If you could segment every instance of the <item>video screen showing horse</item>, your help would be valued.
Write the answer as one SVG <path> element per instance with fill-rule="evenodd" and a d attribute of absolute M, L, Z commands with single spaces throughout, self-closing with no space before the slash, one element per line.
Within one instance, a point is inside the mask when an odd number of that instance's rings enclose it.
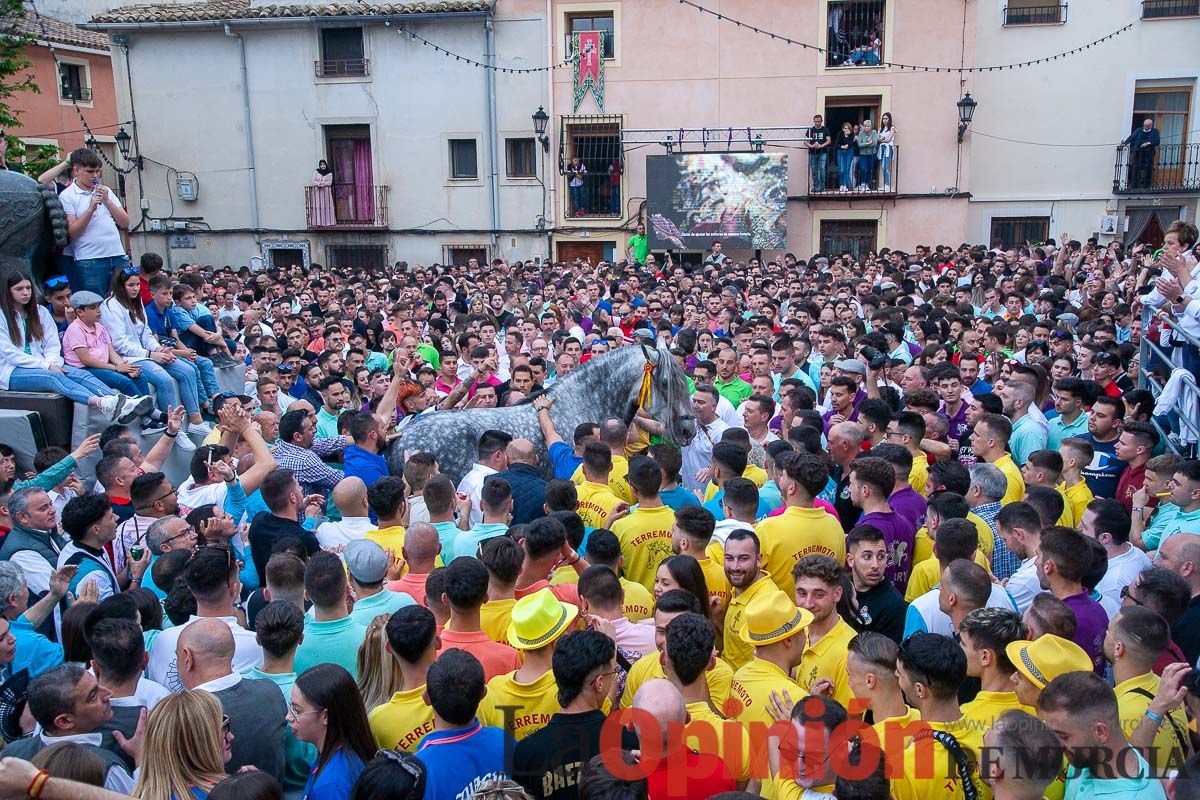
<path fill-rule="evenodd" d="M 650 246 L 655 249 L 686 250 L 708 250 L 714 241 L 721 241 L 725 249 L 786 249 L 787 155 L 772 153 L 698 153 L 647 157 L 647 188 L 650 224 L 648 234 Z"/>

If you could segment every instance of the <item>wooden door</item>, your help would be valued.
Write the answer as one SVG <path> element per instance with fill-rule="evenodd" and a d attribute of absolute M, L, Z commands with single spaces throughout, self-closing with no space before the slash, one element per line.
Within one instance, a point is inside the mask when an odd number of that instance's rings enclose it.
<path fill-rule="evenodd" d="M 557 261 L 565 263 L 572 262 L 579 258 L 588 258 L 593 266 L 603 258 L 604 250 L 604 242 L 559 242 L 557 246 Z"/>

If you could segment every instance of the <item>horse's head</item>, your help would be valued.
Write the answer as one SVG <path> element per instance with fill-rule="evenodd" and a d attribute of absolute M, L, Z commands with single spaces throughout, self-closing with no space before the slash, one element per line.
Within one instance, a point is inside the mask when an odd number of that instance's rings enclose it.
<path fill-rule="evenodd" d="M 664 425 L 666 436 L 680 446 L 688 445 L 698 432 L 685 374 L 668 350 L 661 348 L 653 350 L 644 347 L 643 352 L 652 365 L 650 398 L 645 410 L 655 419 Z M 640 381 L 634 387 L 635 399 L 640 389 Z"/>

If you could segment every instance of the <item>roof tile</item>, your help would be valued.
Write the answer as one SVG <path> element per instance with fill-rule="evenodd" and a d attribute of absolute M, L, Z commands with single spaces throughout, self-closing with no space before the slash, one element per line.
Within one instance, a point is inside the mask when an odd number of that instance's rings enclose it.
<path fill-rule="evenodd" d="M 16 33 L 27 35 L 39 41 L 48 41 L 55 44 L 62 44 L 104 51 L 109 50 L 108 38 L 105 34 L 82 29 L 68 22 L 44 15 L 37 15 L 27 4 L 24 16 L 19 18 L 5 17 L 1 23 L 5 29 L 12 30 Z"/>
<path fill-rule="evenodd" d="M 96 16 L 90 21 L 95 24 L 149 23 L 187 21 L 207 21 L 276 18 L 281 19 L 294 18 L 466 12 L 491 10 L 494 0 L 428 0 L 388 3 L 339 2 L 253 6 L 249 0 L 208 0 L 204 2 L 184 3 L 155 3 L 124 6 Z"/>

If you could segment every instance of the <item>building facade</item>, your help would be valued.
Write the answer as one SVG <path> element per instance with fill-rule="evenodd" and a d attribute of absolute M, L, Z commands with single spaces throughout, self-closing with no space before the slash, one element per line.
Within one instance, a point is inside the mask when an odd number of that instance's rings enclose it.
<path fill-rule="evenodd" d="M 1095 0 L 1084 6 L 1029 0 L 986 0 L 979 4 L 975 33 L 979 65 L 1005 64 L 1047 57 L 1098 40 L 1132 22 L 1132 29 L 1073 55 L 1024 69 L 975 73 L 970 79 L 979 103 L 971 133 L 972 191 L 967 239 L 972 241 L 999 240 L 1009 247 L 1068 234 L 1079 241 L 1095 235 L 1102 242 L 1161 244 L 1163 229 L 1177 217 L 1195 221 L 1200 190 L 1200 141 L 1197 137 L 1200 64 L 1194 45 L 1200 35 L 1200 4 L 1194 0 Z M 1135 155 L 1136 147 L 1116 148 L 1149 117 L 1161 143 L 1146 156 Z"/>
<path fill-rule="evenodd" d="M 90 26 L 111 36 L 119 87 L 121 112 L 137 120 L 133 155 L 142 157 L 139 185 L 131 185 L 127 204 L 144 210 L 132 237 L 135 252 L 154 249 L 174 263 L 245 264 L 257 256 L 267 265 L 294 263 L 368 267 L 401 260 L 425 264 L 545 253 L 546 239 L 539 221 L 544 202 L 531 114 L 546 102 L 544 77 L 479 68 L 464 58 L 513 70 L 545 65 L 545 5 L 531 0 L 512 0 L 497 8 L 488 0 L 367 4 L 271 5 L 243 0 L 215 0 L 203 3 L 129 7 L 96 17 Z M 320 160 L 328 162 L 330 176 L 315 174 Z"/>

